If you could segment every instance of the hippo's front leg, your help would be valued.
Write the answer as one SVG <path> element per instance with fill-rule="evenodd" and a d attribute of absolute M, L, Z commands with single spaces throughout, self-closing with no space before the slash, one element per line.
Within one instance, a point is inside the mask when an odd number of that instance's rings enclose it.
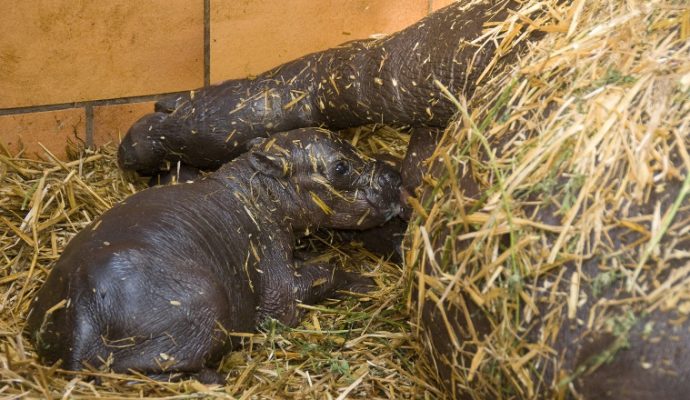
<path fill-rule="evenodd" d="M 296 271 L 297 279 L 296 283 L 298 290 L 298 296 L 297 300 L 306 304 L 313 304 L 321 301 L 329 297 L 339 297 L 336 291 L 347 291 L 357 293 L 365 293 L 373 289 L 375 285 L 372 280 L 357 273 L 349 272 L 343 270 L 330 264 L 321 262 L 321 263 L 304 264 Z"/>
<path fill-rule="evenodd" d="M 330 297 L 335 298 L 339 297 L 337 291 L 346 291 L 358 293 L 366 293 L 375 287 L 374 281 L 359 274 L 345 271 L 326 262 L 319 262 L 315 263 L 298 263 L 297 268 L 289 268 L 292 272 L 289 279 L 272 279 L 272 283 L 267 286 L 262 297 L 261 310 L 261 318 L 271 317 L 288 326 L 296 326 L 301 318 L 302 311 L 297 307 L 298 303 L 315 304 Z"/>

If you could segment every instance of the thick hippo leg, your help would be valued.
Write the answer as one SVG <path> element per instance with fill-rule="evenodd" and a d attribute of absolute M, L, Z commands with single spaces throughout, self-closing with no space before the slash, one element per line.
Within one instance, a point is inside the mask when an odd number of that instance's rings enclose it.
<path fill-rule="evenodd" d="M 264 293 L 261 306 L 261 318 L 273 318 L 288 326 L 296 326 L 301 318 L 302 310 L 297 308 L 297 303 L 314 304 L 329 298 L 339 298 L 338 291 L 346 291 L 358 293 L 365 293 L 375 287 L 372 280 L 355 273 L 345 271 L 326 262 L 299 262 L 296 269 L 289 268 L 292 272 L 291 276 L 279 276 L 266 277 Z"/>
<path fill-rule="evenodd" d="M 477 80 L 493 58 L 495 50 L 494 41 L 479 45 L 473 42 L 483 34 L 483 27 L 487 22 L 503 20 L 519 3 L 511 0 L 494 0 L 471 5 L 458 2 L 440 10 L 406 29 L 380 40 L 355 41 L 338 48 L 312 54 L 280 66 L 253 79 L 232 80 L 191 92 L 188 98 L 177 96 L 161 101 L 156 108 L 159 112 L 143 118 L 132 127 L 120 146 L 119 160 L 121 168 L 147 173 L 154 172 L 161 163 L 180 161 L 199 168 L 215 168 L 242 153 L 246 142 L 256 137 L 297 128 L 322 125 L 335 130 L 372 123 L 405 124 L 416 126 L 445 126 L 456 110 L 452 103 L 443 97 L 436 80 L 456 96 L 471 96 Z"/>
<path fill-rule="evenodd" d="M 327 263 L 310 263 L 302 266 L 299 270 L 301 291 L 299 300 L 307 304 L 313 304 L 321 301 L 329 297 L 339 298 L 340 296 L 336 291 L 345 291 L 357 293 L 366 293 L 374 288 L 374 282 L 368 278 L 352 272 L 348 272 Z"/>

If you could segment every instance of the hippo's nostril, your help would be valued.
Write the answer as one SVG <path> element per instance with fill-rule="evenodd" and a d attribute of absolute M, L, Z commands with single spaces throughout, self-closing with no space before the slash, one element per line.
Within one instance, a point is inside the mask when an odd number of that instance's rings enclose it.
<path fill-rule="evenodd" d="M 400 187 L 402 182 L 400 177 L 397 173 L 393 172 L 382 172 L 377 178 L 378 184 L 380 188 L 396 188 Z"/>
<path fill-rule="evenodd" d="M 379 187 L 382 188 L 384 188 L 388 186 L 389 180 L 386 174 L 380 174 L 377 178 L 377 182 Z"/>
<path fill-rule="evenodd" d="M 395 173 L 393 179 L 393 183 L 392 181 L 393 187 L 395 187 L 397 189 L 402 187 L 402 180 L 401 176 L 397 173 Z"/>

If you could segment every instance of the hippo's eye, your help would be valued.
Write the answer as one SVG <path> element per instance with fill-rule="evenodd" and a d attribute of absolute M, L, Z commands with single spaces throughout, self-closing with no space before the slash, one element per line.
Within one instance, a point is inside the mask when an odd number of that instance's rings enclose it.
<path fill-rule="evenodd" d="M 340 175 L 344 175 L 348 173 L 350 169 L 349 165 L 347 162 L 340 160 L 341 161 L 337 161 L 334 167 L 334 170 L 336 174 Z"/>

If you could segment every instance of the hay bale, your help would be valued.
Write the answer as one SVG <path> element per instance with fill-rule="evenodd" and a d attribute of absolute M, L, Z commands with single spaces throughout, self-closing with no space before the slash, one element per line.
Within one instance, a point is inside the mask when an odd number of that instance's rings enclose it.
<path fill-rule="evenodd" d="M 690 11 L 686 2 L 662 0 L 653 2 L 566 2 L 530 0 L 503 24 L 487 27 L 487 38 L 509 46 L 515 24 L 547 33 L 514 67 L 485 78 L 469 102 L 454 98 L 460 114 L 432 158 L 419 213 L 410 230 L 406 258 L 412 285 L 408 302 L 430 363 L 452 397 L 469 399 L 586 398 L 604 398 L 606 393 L 623 398 L 646 398 L 643 385 L 666 384 L 667 389 L 651 386 L 652 396 L 684 396 L 678 382 L 687 381 L 690 371 L 661 354 L 670 340 L 687 344 L 690 307 L 690 205 L 687 199 L 690 180 Z M 650 350 L 644 357 L 639 346 Z"/>
<path fill-rule="evenodd" d="M 0 152 L 0 285 L 0 397 L 29 398 L 200 398 L 364 398 L 369 399 L 439 397 L 438 389 L 429 384 L 417 373 L 420 349 L 412 339 L 406 311 L 400 301 L 406 291 L 401 267 L 378 257 L 355 245 L 330 243 L 324 238 L 314 237 L 304 245 L 319 246 L 327 257 L 351 270 L 359 270 L 373 278 L 380 288 L 364 297 L 306 307 L 309 312 L 301 325 L 293 329 L 270 323 L 257 333 L 243 335 L 244 347 L 225 356 L 219 369 L 228 375 L 226 386 L 205 386 L 195 381 L 157 382 L 143 376 L 116 374 L 98 370 L 81 372 L 63 371 L 59 365 L 45 366 L 37 362 L 30 343 L 22 335 L 24 321 L 33 297 L 68 241 L 95 218 L 116 202 L 144 187 L 141 183 L 132 185 L 118 170 L 114 148 L 105 148 L 98 152 L 86 154 L 73 162 L 61 162 L 47 155 L 48 161 L 27 160 Z M 402 158 L 407 137 L 390 128 L 375 129 L 362 128 L 350 131 L 352 143 L 371 154 L 384 152 Z"/>

